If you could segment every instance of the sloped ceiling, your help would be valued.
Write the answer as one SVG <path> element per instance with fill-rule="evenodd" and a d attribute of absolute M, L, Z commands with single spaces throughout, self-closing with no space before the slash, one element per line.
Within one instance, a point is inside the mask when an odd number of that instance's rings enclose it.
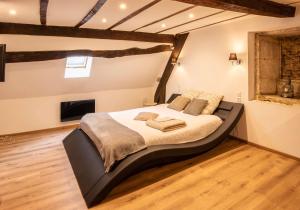
<path fill-rule="evenodd" d="M 0 85 L 0 99 L 49 96 L 76 93 L 81 93 L 99 91 L 121 89 L 133 89 L 153 86 L 156 76 L 159 74 L 160 70 L 164 68 L 164 64 L 168 57 L 165 53 L 161 53 L 148 57 L 144 55 L 127 58 L 110 59 L 94 58 L 91 75 L 89 78 L 65 79 L 64 76 L 65 59 L 54 61 L 40 62 L 9 64 L 7 65 L 8 73 L 6 77 L 6 82 Z M 143 62 L 138 61 L 143 59 Z"/>
<path fill-rule="evenodd" d="M 64 75 L 66 59 L 49 61 L 6 64 L 6 82 L 0 84 L 0 99 L 31 97 L 36 97 L 74 93 L 81 93 L 93 91 L 150 87 L 154 85 L 157 76 L 161 73 L 165 66 L 170 55 L 170 52 L 147 55 L 130 56 L 126 57 L 109 59 L 101 58 L 93 58 L 92 70 L 90 78 L 65 79 Z M 132 47 L 148 48 L 155 45 L 155 43 L 149 43 L 122 41 L 101 40 L 54 37 L 30 36 L 6 35 L 0 36 L 0 43 L 7 43 L 7 51 L 49 50 L 92 49 L 124 49 Z"/>

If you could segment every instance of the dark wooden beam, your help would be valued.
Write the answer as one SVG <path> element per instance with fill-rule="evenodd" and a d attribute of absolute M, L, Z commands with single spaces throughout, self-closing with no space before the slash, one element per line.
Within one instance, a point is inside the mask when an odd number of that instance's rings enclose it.
<path fill-rule="evenodd" d="M 177 28 L 181 26 L 183 26 L 197 21 L 202 20 L 216 15 L 226 12 L 224 11 L 218 11 L 220 12 L 216 12 L 212 14 L 202 17 L 189 21 L 185 22 L 181 24 L 176 25 L 172 27 L 167 28 L 163 30 L 157 32 L 157 33 L 161 33 L 172 29 Z"/>
<path fill-rule="evenodd" d="M 47 15 L 47 11 L 49 0 L 40 0 L 40 21 L 42 25 L 46 25 Z"/>
<path fill-rule="evenodd" d="M 175 36 L 175 40 L 174 49 L 169 59 L 166 67 L 161 78 L 155 93 L 154 100 L 156 102 L 162 104 L 160 103 L 165 103 L 166 91 L 166 86 L 169 79 L 175 66 L 174 63 L 175 60 L 177 62 L 178 59 L 182 49 L 189 34 L 187 33 L 185 34 L 178 34 Z"/>
<path fill-rule="evenodd" d="M 132 31 L 137 31 L 141 29 L 157 23 L 172 17 L 187 11 L 192 9 L 196 7 L 197 6 L 191 6 L 189 7 L 188 7 L 179 11 L 176 12 L 165 17 L 152 22 L 142 26 Z"/>
<path fill-rule="evenodd" d="M 2 44 L 0 46 L 0 82 L 4 82 L 5 80 L 5 57 L 6 45 Z"/>
<path fill-rule="evenodd" d="M 106 2 L 108 0 L 98 0 L 96 4 L 94 6 L 87 14 L 75 27 L 77 27 L 77 28 L 81 26 L 90 20 L 102 7 Z"/>
<path fill-rule="evenodd" d="M 187 30 L 180 33 L 181 34 L 188 33 L 192 31 L 204 28 L 215 25 L 229 21 L 241 18 L 247 16 L 249 16 L 249 14 L 245 14 L 235 17 L 227 19 L 220 21 L 219 21 L 205 25 L 198 27 Z"/>
<path fill-rule="evenodd" d="M 128 56 L 136 55 L 151 54 L 163 52 L 168 51 L 172 51 L 172 45 L 159 45 L 153 47 L 144 49 L 138 48 L 132 48 L 121 50 L 99 50 L 95 51 L 91 50 L 72 50 L 50 51 L 32 51 L 10 52 L 6 52 L 6 63 L 32 62 L 39 61 L 54 60 L 61 59 L 73 56 L 86 56 L 95 57 L 112 58 Z"/>
<path fill-rule="evenodd" d="M 280 17 L 294 17 L 295 15 L 296 8 L 295 7 L 267 0 L 174 0 L 180 2 L 187 3 L 199 6 L 203 6 L 226 10 L 243 13 L 259 15 L 265 16 Z"/>
<path fill-rule="evenodd" d="M 109 26 L 108 30 L 111 30 L 116 27 L 120 25 L 125 22 L 141 13 L 151 7 L 160 2 L 162 0 L 155 0 L 153 1 L 141 8 L 127 16 L 121 20 L 110 27 Z"/>
<path fill-rule="evenodd" d="M 60 26 L 47 26 L 27 24 L 9 23 L 0 22 L 0 34 L 7 34 L 26 35 L 49 36 L 69 37 L 84 38 L 103 39 L 118 40 L 139 41 L 143 42 L 166 43 L 174 43 L 174 36 L 166 34 L 158 34 L 138 32 L 131 32 L 125 31 L 92 29 L 79 28 Z"/>

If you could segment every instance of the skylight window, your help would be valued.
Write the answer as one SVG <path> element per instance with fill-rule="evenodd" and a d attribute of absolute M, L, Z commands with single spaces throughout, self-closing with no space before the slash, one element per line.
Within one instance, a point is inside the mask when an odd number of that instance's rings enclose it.
<path fill-rule="evenodd" d="M 68 57 L 66 63 L 65 74 L 65 78 L 82 78 L 89 77 L 92 63 L 92 57 L 82 56 L 78 56 L 74 57 Z"/>

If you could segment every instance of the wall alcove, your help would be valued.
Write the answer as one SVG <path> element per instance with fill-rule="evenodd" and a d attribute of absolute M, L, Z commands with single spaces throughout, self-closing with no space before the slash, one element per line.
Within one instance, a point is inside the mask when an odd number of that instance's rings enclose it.
<path fill-rule="evenodd" d="M 293 104 L 300 104 L 300 27 L 296 28 L 267 32 L 253 32 L 249 33 L 249 65 L 250 99 L 275 102 L 292 105 Z"/>

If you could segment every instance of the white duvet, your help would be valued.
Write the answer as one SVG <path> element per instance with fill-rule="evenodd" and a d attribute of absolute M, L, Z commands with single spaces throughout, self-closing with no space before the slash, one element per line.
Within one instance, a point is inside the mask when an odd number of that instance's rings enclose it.
<path fill-rule="evenodd" d="M 176 111 L 172 109 L 167 108 L 167 104 L 157 105 L 158 106 L 147 107 L 129 110 L 116 112 L 110 112 L 109 114 L 113 119 L 127 127 L 137 132 L 142 135 L 144 139 L 147 146 L 153 145 L 170 144 L 177 144 L 190 142 L 202 139 L 206 137 L 212 133 L 222 124 L 222 120 L 218 117 L 214 115 L 203 115 L 195 116 Z M 138 121 L 133 119 L 141 112 L 153 112 L 159 114 L 159 117 L 170 117 L 183 120 L 186 122 L 187 126 L 174 131 L 164 132 L 147 126 L 144 121 Z"/>

